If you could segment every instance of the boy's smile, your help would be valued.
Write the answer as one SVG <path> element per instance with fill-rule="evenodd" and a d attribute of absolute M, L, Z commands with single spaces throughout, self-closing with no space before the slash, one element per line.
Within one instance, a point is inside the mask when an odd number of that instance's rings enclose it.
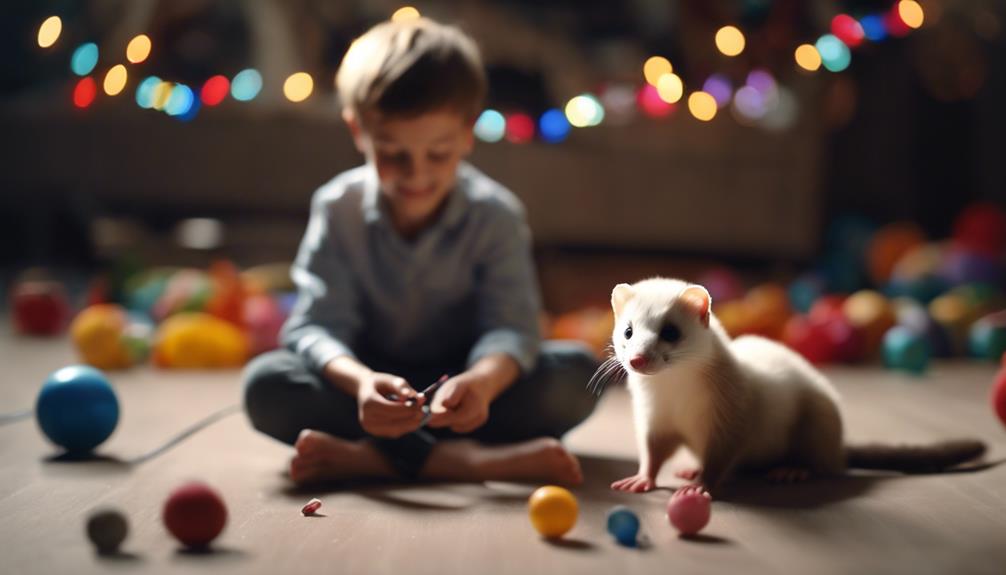
<path fill-rule="evenodd" d="M 351 116 L 346 118 L 357 146 L 375 168 L 395 227 L 406 238 L 412 238 L 435 219 L 446 198 L 454 186 L 458 164 L 470 153 L 474 142 L 471 122 L 461 114 L 450 110 L 442 110 L 423 114 L 410 118 L 391 118 L 369 117 L 361 123 Z"/>

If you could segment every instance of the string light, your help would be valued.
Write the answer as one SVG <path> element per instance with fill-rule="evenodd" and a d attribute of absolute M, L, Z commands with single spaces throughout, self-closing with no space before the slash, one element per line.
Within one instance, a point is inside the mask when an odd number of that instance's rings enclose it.
<path fill-rule="evenodd" d="M 658 89 L 648 83 L 641 86 L 637 96 L 638 105 L 642 109 L 643 113 L 652 118 L 660 118 L 668 116 L 673 112 L 675 108 L 674 104 L 667 102 L 659 93 Z"/>
<path fill-rule="evenodd" d="M 230 91 L 230 82 L 225 76 L 217 75 L 208 79 L 204 84 L 200 92 L 200 98 L 203 104 L 211 107 L 220 104 L 226 97 Z"/>
<path fill-rule="evenodd" d="M 41 25 L 38 32 L 37 39 L 38 45 L 42 48 L 48 48 L 54 45 L 59 38 L 62 30 L 62 22 L 60 17 L 56 16 L 49 16 Z"/>
<path fill-rule="evenodd" d="M 288 100 L 295 103 L 303 101 L 309 97 L 313 90 L 313 80 L 311 76 L 304 72 L 298 72 L 289 76 L 284 83 L 283 91 Z"/>
<path fill-rule="evenodd" d="M 846 14 L 839 14 L 832 19 L 831 26 L 831 30 L 832 34 L 852 49 L 861 45 L 865 34 L 862 26 L 859 21 Z"/>
<path fill-rule="evenodd" d="M 141 63 L 147 59 L 151 51 L 151 41 L 149 37 L 143 33 L 133 38 L 128 44 L 126 50 L 126 57 L 129 62 L 135 64 Z"/>
<path fill-rule="evenodd" d="M 863 17 L 859 22 L 863 28 L 865 37 L 871 41 L 876 42 L 884 40 L 887 36 L 887 29 L 884 17 L 877 14 L 872 14 Z"/>
<path fill-rule="evenodd" d="M 173 90 L 173 84 L 165 81 L 160 81 L 154 88 L 152 92 L 152 102 L 151 107 L 156 110 L 160 111 L 164 110 L 171 94 Z"/>
<path fill-rule="evenodd" d="M 161 79 L 155 76 L 149 76 L 139 83 L 137 88 L 135 98 L 137 103 L 141 108 L 148 109 L 153 108 L 154 104 L 154 91 L 161 82 Z"/>
<path fill-rule="evenodd" d="M 814 72 L 820 68 L 822 63 L 820 54 L 814 46 L 810 44 L 802 44 L 796 49 L 794 54 L 795 60 L 799 67 L 807 71 Z"/>
<path fill-rule="evenodd" d="M 181 116 L 189 112 L 193 104 L 194 94 L 189 86 L 182 84 L 177 84 L 171 90 L 164 107 L 164 112 L 171 116 Z"/>
<path fill-rule="evenodd" d="M 684 91 L 684 86 L 680 77 L 672 73 L 667 73 L 660 78 L 656 85 L 656 89 L 660 99 L 669 104 L 673 104 L 677 102 L 682 98 Z"/>
<path fill-rule="evenodd" d="M 84 77 L 77 82 L 73 94 L 73 102 L 76 107 L 83 109 L 88 107 L 92 104 L 96 97 L 97 91 L 97 85 L 93 78 L 89 77 Z"/>
<path fill-rule="evenodd" d="M 124 65 L 119 64 L 112 67 L 106 74 L 103 85 L 104 90 L 107 95 L 112 96 L 118 95 L 125 87 L 128 77 L 127 71 Z"/>
<path fill-rule="evenodd" d="M 98 46 L 94 43 L 90 42 L 81 45 L 74 51 L 71 57 L 71 69 L 77 76 L 86 76 L 92 72 L 97 64 L 99 56 Z"/>
<path fill-rule="evenodd" d="M 558 143 L 566 139 L 571 129 L 570 124 L 561 110 L 553 108 L 544 112 L 539 120 L 539 132 L 543 140 L 550 143 Z"/>
<path fill-rule="evenodd" d="M 731 100 L 733 90 L 732 85 L 728 78 L 721 74 L 712 74 L 706 81 L 703 86 L 703 92 L 710 94 L 716 102 L 718 107 L 722 108 L 729 104 Z"/>
<path fill-rule="evenodd" d="M 419 19 L 420 15 L 419 11 L 413 6 L 403 6 L 394 12 L 391 18 L 392 21 L 397 22 L 409 21 Z"/>
<path fill-rule="evenodd" d="M 820 37 L 815 45 L 821 57 L 824 67 L 831 72 L 839 72 L 845 70 L 849 65 L 851 61 L 851 55 L 847 45 L 831 34 L 827 34 Z"/>
<path fill-rule="evenodd" d="M 254 69 L 250 68 L 237 73 L 231 83 L 231 94 L 234 99 L 240 101 L 251 101 L 257 96 L 262 87 L 262 78 L 259 72 Z"/>
<path fill-rule="evenodd" d="M 720 52 L 727 56 L 733 57 L 742 53 L 745 46 L 745 38 L 742 32 L 737 28 L 733 26 L 724 26 L 718 30 L 715 36 L 715 43 Z"/>
<path fill-rule="evenodd" d="M 645 80 L 651 85 L 657 86 L 660 78 L 664 75 L 672 73 L 673 69 L 672 65 L 669 60 L 661 56 L 651 56 L 644 64 L 643 71 Z"/>
<path fill-rule="evenodd" d="M 529 115 L 522 113 L 514 113 L 507 115 L 505 123 L 505 136 L 508 141 L 519 144 L 529 142 L 534 138 L 535 128 L 535 122 Z"/>
<path fill-rule="evenodd" d="M 916 29 L 920 28 L 924 22 L 924 12 L 922 7 L 916 0 L 900 0 L 897 5 L 897 10 L 901 19 L 909 28 Z"/>
<path fill-rule="evenodd" d="M 711 121 L 716 115 L 718 107 L 716 100 L 713 96 L 705 92 L 699 91 L 692 93 L 688 99 L 688 104 L 689 110 L 696 119 L 705 122 Z"/>
<path fill-rule="evenodd" d="M 604 110 L 599 101 L 593 96 L 589 94 L 583 94 L 570 99 L 565 108 L 565 112 L 568 120 L 571 125 L 579 128 L 596 126 L 600 124 L 604 117 Z"/>
<path fill-rule="evenodd" d="M 505 134 L 506 121 L 503 115 L 498 111 L 491 109 L 486 109 L 481 113 L 474 126 L 473 131 L 476 137 L 485 142 L 491 143 L 501 141 Z"/>

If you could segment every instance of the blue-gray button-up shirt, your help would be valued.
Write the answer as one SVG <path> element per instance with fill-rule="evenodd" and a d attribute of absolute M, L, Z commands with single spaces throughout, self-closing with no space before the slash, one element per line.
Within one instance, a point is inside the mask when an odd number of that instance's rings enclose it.
<path fill-rule="evenodd" d="M 487 354 L 504 353 L 514 358 L 525 373 L 534 367 L 541 340 L 538 321 L 540 301 L 531 252 L 531 239 L 521 202 L 507 189 L 468 164 L 460 164 L 456 184 L 437 220 L 410 242 L 396 232 L 382 203 L 375 168 L 367 165 L 342 173 L 319 189 L 313 196 L 310 220 L 290 274 L 299 291 L 297 302 L 281 333 L 283 345 L 304 357 L 312 368 L 319 371 L 330 361 L 340 355 L 379 357 L 405 365 L 434 365 L 466 359 L 468 366 Z"/>

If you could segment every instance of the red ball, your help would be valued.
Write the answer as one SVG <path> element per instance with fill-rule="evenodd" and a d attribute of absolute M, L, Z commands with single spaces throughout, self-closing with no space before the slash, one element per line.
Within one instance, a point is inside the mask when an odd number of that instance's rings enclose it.
<path fill-rule="evenodd" d="M 865 343 L 862 332 L 857 328 L 849 323 L 845 316 L 837 316 L 823 323 L 823 328 L 833 348 L 834 359 L 841 362 L 852 363 L 858 362 L 864 359 L 865 351 Z"/>
<path fill-rule="evenodd" d="M 997 373 L 992 391 L 991 398 L 994 410 L 1001 422 L 1006 426 L 1006 366 Z"/>
<path fill-rule="evenodd" d="M 71 313 L 70 307 L 63 285 L 52 281 L 24 281 L 14 287 L 11 297 L 15 327 L 23 334 L 48 336 L 60 334 L 66 327 Z"/>
<path fill-rule="evenodd" d="M 820 298 L 815 302 L 809 311 L 808 316 L 812 322 L 826 322 L 836 317 L 840 317 L 844 318 L 843 307 L 846 296 L 842 295 L 828 295 Z"/>
<path fill-rule="evenodd" d="M 708 493 L 691 490 L 685 493 L 672 495 L 668 502 L 667 513 L 669 522 L 683 535 L 695 535 L 707 525 L 711 516 L 711 499 Z"/>
<path fill-rule="evenodd" d="M 816 364 L 824 364 L 833 361 L 836 355 L 835 350 L 824 323 L 814 322 L 803 316 L 795 316 L 788 320 L 783 331 L 782 342 L 799 353 L 810 362 Z"/>
<path fill-rule="evenodd" d="M 208 546 L 223 530 L 227 517 L 227 511 L 224 502 L 217 492 L 205 484 L 198 482 L 190 482 L 174 490 L 165 503 L 162 513 L 163 522 L 170 533 L 185 545 L 191 548 L 202 548 Z"/>
<path fill-rule="evenodd" d="M 957 243 L 969 249 L 997 259 L 1006 248 L 1006 214 L 997 204 L 980 202 L 971 205 L 961 212 L 955 221 L 953 235 Z"/>

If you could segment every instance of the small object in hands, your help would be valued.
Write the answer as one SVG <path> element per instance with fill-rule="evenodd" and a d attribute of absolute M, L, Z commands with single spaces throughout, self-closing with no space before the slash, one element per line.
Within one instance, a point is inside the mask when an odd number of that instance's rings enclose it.
<path fill-rule="evenodd" d="M 571 529 L 576 522 L 578 514 L 578 505 L 576 497 L 569 491 L 561 487 L 549 485 L 537 489 L 529 499 L 528 508 L 530 520 L 534 528 L 543 536 L 549 538 L 560 538 Z"/>
<path fill-rule="evenodd" d="M 302 515 L 307 516 L 314 515 L 318 509 L 322 506 L 321 500 L 317 498 L 312 498 L 302 509 Z"/>
<path fill-rule="evenodd" d="M 697 534 L 708 524 L 711 513 L 711 495 L 699 486 L 687 486 L 679 489 L 670 497 L 667 510 L 668 518 L 671 524 L 683 535 L 688 536 Z"/>
<path fill-rule="evenodd" d="M 163 522 L 170 533 L 187 547 L 194 549 L 205 549 L 220 533 L 226 524 L 227 512 L 224 502 L 217 492 L 201 482 L 192 482 L 183 485 L 172 492 L 165 504 L 162 513 Z"/>
<path fill-rule="evenodd" d="M 608 512 L 607 519 L 607 530 L 616 540 L 620 544 L 627 547 L 635 547 L 640 526 L 640 521 L 637 515 L 629 508 L 622 505 L 614 507 Z"/>
<path fill-rule="evenodd" d="M 128 523 L 126 517 L 116 509 L 108 508 L 102 508 L 91 513 L 88 518 L 86 526 L 87 536 L 95 546 L 99 554 L 106 555 L 115 554 L 127 536 L 128 530 Z"/>
<path fill-rule="evenodd" d="M 427 388 L 421 393 L 426 400 L 422 406 L 423 418 L 420 423 L 420 427 L 425 426 L 432 417 L 432 401 L 436 393 L 439 389 L 449 378 L 448 374 L 444 374 L 434 383 Z M 411 399 L 406 402 L 407 406 L 415 405 L 415 400 Z"/>

